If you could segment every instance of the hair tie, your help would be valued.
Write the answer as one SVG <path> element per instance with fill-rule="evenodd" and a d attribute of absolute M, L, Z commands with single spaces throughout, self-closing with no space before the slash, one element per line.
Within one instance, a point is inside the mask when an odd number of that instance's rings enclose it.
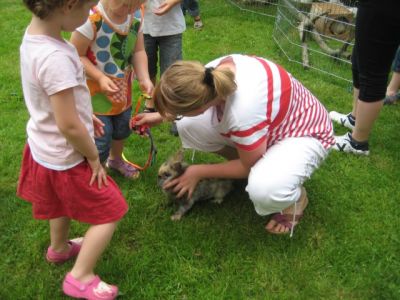
<path fill-rule="evenodd" d="M 206 67 L 205 69 L 205 73 L 204 77 L 203 82 L 210 87 L 214 88 L 214 78 L 212 72 L 215 69 L 212 67 Z"/>

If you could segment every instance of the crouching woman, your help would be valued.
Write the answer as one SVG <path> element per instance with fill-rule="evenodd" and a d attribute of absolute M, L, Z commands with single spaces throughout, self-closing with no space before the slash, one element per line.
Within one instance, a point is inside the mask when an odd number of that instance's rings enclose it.
<path fill-rule="evenodd" d="M 281 67 L 264 58 L 235 54 L 216 59 L 204 66 L 198 62 L 184 61 L 176 62 L 167 69 L 155 89 L 153 96 L 158 113 L 139 115 L 136 119 L 136 124 L 153 125 L 165 119 L 183 116 L 177 123 L 178 131 L 184 148 L 191 148 L 201 151 L 218 153 L 229 160 L 221 163 L 191 165 L 182 176 L 168 183 L 181 196 L 187 193 L 190 196 L 199 180 L 206 178 L 248 178 L 247 191 L 257 213 L 262 216 L 273 215 L 266 225 L 266 231 L 275 234 L 292 234 L 308 203 L 307 196 L 303 184 L 326 157 L 329 149 L 334 143 L 332 125 L 326 109 L 306 88 Z"/>

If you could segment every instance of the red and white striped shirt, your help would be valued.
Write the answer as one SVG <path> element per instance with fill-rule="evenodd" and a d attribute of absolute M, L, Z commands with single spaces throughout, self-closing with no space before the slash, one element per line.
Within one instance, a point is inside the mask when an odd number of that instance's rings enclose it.
<path fill-rule="evenodd" d="M 326 150 L 334 144 L 332 123 L 324 106 L 299 82 L 281 67 L 263 58 L 235 54 L 229 56 L 233 59 L 236 69 L 235 79 L 237 84 L 237 91 L 226 100 L 222 118 L 217 125 L 217 130 L 225 137 L 229 138 L 238 147 L 245 150 L 253 150 L 266 140 L 267 148 L 276 142 L 289 137 L 302 137 L 309 136 L 318 139 Z M 225 56 L 209 63 L 208 67 L 216 67 Z"/>

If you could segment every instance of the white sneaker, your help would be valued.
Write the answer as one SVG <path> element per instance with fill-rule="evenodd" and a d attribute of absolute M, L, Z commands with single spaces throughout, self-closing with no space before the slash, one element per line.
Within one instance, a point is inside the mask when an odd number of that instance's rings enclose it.
<path fill-rule="evenodd" d="M 353 140 L 350 132 L 349 132 L 342 136 L 335 136 L 336 143 L 335 144 L 332 148 L 337 151 L 352 153 L 360 155 L 369 155 L 369 147 L 368 142 L 360 144 L 359 144 Z"/>
<path fill-rule="evenodd" d="M 349 119 L 349 117 L 351 114 L 352 113 L 346 114 L 342 114 L 335 111 L 331 111 L 329 114 L 330 118 L 334 121 L 349 129 L 353 130 L 355 126 L 356 125 L 352 125 Z"/>

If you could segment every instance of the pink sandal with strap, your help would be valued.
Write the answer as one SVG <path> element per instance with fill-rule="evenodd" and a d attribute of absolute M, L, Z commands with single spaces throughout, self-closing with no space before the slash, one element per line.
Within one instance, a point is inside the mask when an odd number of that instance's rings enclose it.
<path fill-rule="evenodd" d="M 280 212 L 280 213 L 273 214 L 271 218 L 275 223 L 283 226 L 289 230 L 287 231 L 277 231 L 273 230 L 276 226 L 276 225 L 272 228 L 269 229 L 267 228 L 266 229 L 269 233 L 274 234 L 289 234 L 291 238 L 292 237 L 294 232 L 294 228 L 298 225 L 300 220 L 303 216 L 303 212 L 306 207 L 307 207 L 308 203 L 308 199 L 306 191 L 304 187 L 301 187 L 302 190 L 301 195 L 301 199 L 300 199 L 294 203 L 294 212 L 298 211 L 297 206 L 299 201 L 302 201 L 302 212 L 297 214 Z M 267 225 L 270 224 L 269 221 Z"/>
<path fill-rule="evenodd" d="M 77 280 L 68 272 L 63 282 L 63 292 L 67 295 L 74 298 L 94 300 L 111 300 L 115 299 L 118 295 L 118 287 L 106 283 L 101 280 L 99 276 L 95 276 L 93 280 L 87 283 L 83 283 Z"/>
<path fill-rule="evenodd" d="M 122 175 L 125 177 L 132 179 L 137 179 L 140 175 L 140 174 L 139 170 L 123 160 L 119 158 L 115 159 L 108 159 L 106 165 L 109 169 L 112 169 L 117 171 Z"/>
<path fill-rule="evenodd" d="M 81 248 L 81 244 L 78 243 L 73 241 L 68 241 L 69 247 L 69 251 L 65 253 L 60 253 L 55 251 L 50 247 L 48 247 L 46 255 L 46 260 L 51 263 L 60 264 L 61 264 L 77 256 L 78 255 Z"/>
<path fill-rule="evenodd" d="M 266 229 L 271 233 L 274 234 L 290 234 L 290 237 L 292 237 L 294 228 L 298 224 L 300 220 L 303 216 L 303 214 L 294 214 L 296 215 L 290 214 L 277 213 L 272 216 L 271 220 L 273 220 L 278 224 L 282 225 L 290 230 L 288 231 L 279 232 L 275 231 Z"/>

